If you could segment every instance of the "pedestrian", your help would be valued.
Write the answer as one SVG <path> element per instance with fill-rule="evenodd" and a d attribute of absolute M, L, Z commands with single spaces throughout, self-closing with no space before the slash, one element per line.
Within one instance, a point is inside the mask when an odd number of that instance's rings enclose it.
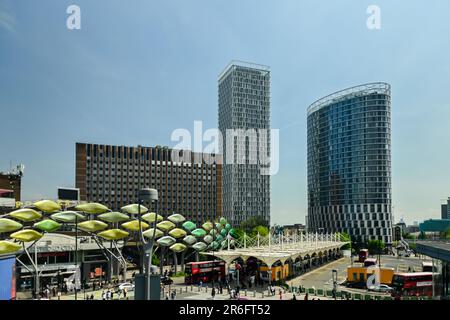
<path fill-rule="evenodd" d="M 91 293 L 90 300 L 94 300 L 94 295 L 92 294 Z"/>
<path fill-rule="evenodd" d="M 125 287 L 123 290 L 123 294 L 125 299 L 127 298 L 127 290 Z"/>
<path fill-rule="evenodd" d="M 167 292 L 166 295 L 165 300 L 169 300 L 169 292 Z"/>
<path fill-rule="evenodd" d="M 308 300 L 309 295 L 307 294 L 309 293 L 306 293 L 304 299 L 304 300 Z"/>
<path fill-rule="evenodd" d="M 96 283 L 94 280 L 93 285 L 93 291 L 95 291 L 96 287 Z"/>
<path fill-rule="evenodd" d="M 106 295 L 105 291 L 102 291 L 102 296 L 101 294 L 102 300 L 106 300 Z"/>
<path fill-rule="evenodd" d="M 280 288 L 279 293 L 280 300 L 282 300 L 283 296 L 282 295 L 282 291 Z"/>
<path fill-rule="evenodd" d="M 214 300 L 216 292 L 215 288 L 213 287 L 211 292 L 212 300 Z"/>
<path fill-rule="evenodd" d="M 62 299 L 61 298 L 61 292 L 59 291 L 57 292 L 58 300 Z"/>
<path fill-rule="evenodd" d="M 297 300 L 296 297 L 295 293 L 293 293 L 292 301 L 293 300 Z"/>
<path fill-rule="evenodd" d="M 203 283 L 201 279 L 199 282 L 200 289 L 201 288 L 203 287 Z"/>
<path fill-rule="evenodd" d="M 114 291 L 111 291 L 111 300 L 113 300 L 114 295 Z"/>
<path fill-rule="evenodd" d="M 56 295 L 56 289 L 54 286 L 52 289 L 53 295 L 54 298 Z"/>

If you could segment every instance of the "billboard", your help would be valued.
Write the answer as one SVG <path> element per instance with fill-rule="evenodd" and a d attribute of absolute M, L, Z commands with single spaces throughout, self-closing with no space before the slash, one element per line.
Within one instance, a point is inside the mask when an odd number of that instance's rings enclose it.
<path fill-rule="evenodd" d="M 11 300 L 16 299 L 16 279 L 15 272 L 16 274 L 15 265 L 15 257 L 0 258 L 0 300 Z"/>
<path fill-rule="evenodd" d="M 58 187 L 58 199 L 61 200 L 79 201 L 79 189 L 77 188 L 64 188 Z"/>

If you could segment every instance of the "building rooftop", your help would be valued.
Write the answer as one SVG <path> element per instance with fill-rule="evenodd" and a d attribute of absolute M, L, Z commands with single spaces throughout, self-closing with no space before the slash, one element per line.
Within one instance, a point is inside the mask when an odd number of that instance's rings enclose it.
<path fill-rule="evenodd" d="M 337 102 L 355 97 L 365 96 L 370 94 L 379 93 L 386 94 L 390 94 L 390 86 L 388 83 L 380 82 L 374 82 L 376 83 L 371 83 L 355 86 L 335 92 L 319 99 L 311 104 L 308 108 L 307 113 L 308 116 L 324 107 Z"/>
<path fill-rule="evenodd" d="M 265 65 L 258 64 L 250 62 L 246 62 L 238 60 L 232 60 L 219 75 L 219 80 L 223 78 L 233 67 L 242 67 L 255 70 L 262 71 L 270 72 L 270 67 Z"/>

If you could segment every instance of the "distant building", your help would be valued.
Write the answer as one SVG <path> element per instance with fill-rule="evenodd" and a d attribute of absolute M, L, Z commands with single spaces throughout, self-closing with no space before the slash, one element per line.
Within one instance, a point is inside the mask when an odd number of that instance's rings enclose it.
<path fill-rule="evenodd" d="M 292 235 L 297 234 L 300 232 L 305 232 L 306 230 L 306 226 L 302 224 L 293 224 L 291 225 L 287 225 L 281 226 L 282 231 L 285 236 L 289 236 Z"/>
<path fill-rule="evenodd" d="M 393 230 L 393 235 L 394 239 L 392 240 L 397 241 L 401 240 L 402 234 L 402 227 L 398 225 L 394 225 Z"/>
<path fill-rule="evenodd" d="M 405 232 L 407 233 L 411 233 L 409 234 L 420 232 L 419 227 L 419 225 L 410 225 L 406 227 Z"/>
<path fill-rule="evenodd" d="M 449 197 L 446 204 L 442 204 L 441 207 L 441 219 L 450 219 L 450 197 Z"/>
<path fill-rule="evenodd" d="M 15 208 L 17 201 L 21 201 L 21 179 L 23 175 L 24 168 L 23 164 L 14 169 L 8 172 L 0 172 L 0 208 Z"/>

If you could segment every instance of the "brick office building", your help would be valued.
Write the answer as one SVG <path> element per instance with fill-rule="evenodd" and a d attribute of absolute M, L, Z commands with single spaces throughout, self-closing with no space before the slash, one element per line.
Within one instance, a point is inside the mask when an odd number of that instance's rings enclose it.
<path fill-rule="evenodd" d="M 178 213 L 183 215 L 188 219 L 198 222 L 217 219 L 222 213 L 222 173 L 221 156 L 198 153 L 191 153 L 191 161 L 172 161 L 172 149 L 165 147 L 145 147 L 141 146 L 133 147 L 76 143 L 76 187 L 80 189 L 80 200 L 103 203 L 113 210 L 117 210 L 124 205 L 137 202 L 136 196 L 139 189 L 145 187 L 155 188 L 159 191 L 158 213 L 165 215 L 173 213 Z M 202 156 L 209 156 L 216 161 L 205 163 Z M 182 150 L 176 152 L 182 155 Z"/>

